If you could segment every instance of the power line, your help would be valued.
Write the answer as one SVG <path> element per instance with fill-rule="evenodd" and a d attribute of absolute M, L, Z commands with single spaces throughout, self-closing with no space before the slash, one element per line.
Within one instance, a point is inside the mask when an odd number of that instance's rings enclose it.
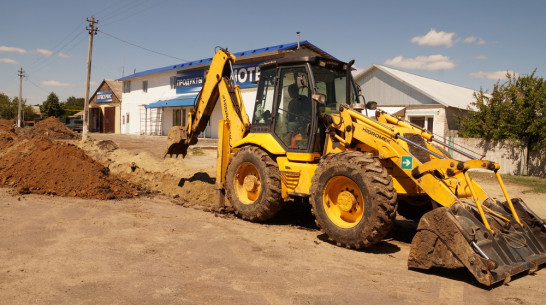
<path fill-rule="evenodd" d="M 39 89 L 43 90 L 45 92 L 50 93 L 50 91 L 45 89 L 40 86 L 36 84 L 31 80 L 30 79 L 28 75 L 27 76 L 26 74 L 25 79 L 28 81 L 33 85 Z"/>
<path fill-rule="evenodd" d="M 114 20 L 109 22 L 103 25 L 108 25 L 122 21 L 123 21 L 130 18 L 142 13 L 148 10 L 156 7 L 162 4 L 163 3 L 168 1 L 169 0 L 164 0 L 160 2 L 147 7 L 130 15 L 125 16 L 121 16 L 118 20 L 114 19 Z M 128 11 L 124 11 L 125 14 Z"/>
<path fill-rule="evenodd" d="M 103 8 L 97 12 L 93 14 L 92 15 L 92 16 L 96 16 L 101 14 L 102 13 L 111 9 L 115 12 L 117 15 L 117 11 L 118 13 L 120 9 L 125 9 L 123 6 L 116 9 L 112 9 L 114 7 L 122 2 L 127 1 L 125 0 L 116 0 L 118 1 L 113 1 L 113 3 L 112 4 L 108 6 Z M 112 14 L 112 12 L 109 13 Z M 103 16 L 102 18 L 104 18 Z"/>
<path fill-rule="evenodd" d="M 82 43 L 85 39 L 85 38 L 87 38 L 79 33 L 77 35 L 67 43 L 60 49 L 59 48 L 59 52 L 56 52 L 57 56 L 51 56 L 35 65 L 34 67 L 34 71 L 39 71 L 48 66 L 54 63 L 59 60 L 60 56 L 58 56 L 58 53 L 66 47 L 68 47 L 70 43 L 71 43 L 78 38 L 79 38 L 79 40 L 68 48 L 63 51 L 67 52 L 71 50 Z"/>
<path fill-rule="evenodd" d="M 156 51 L 143 47 L 114 36 L 105 32 L 101 30 L 98 31 L 110 37 L 122 42 L 133 46 L 150 52 L 164 56 L 179 60 L 185 62 L 189 62 L 188 60 L 179 58 L 174 56 L 169 55 Z"/>
<path fill-rule="evenodd" d="M 81 25 L 85 23 L 83 22 L 78 25 L 79 26 L 64 38 L 53 48 L 53 55 L 43 60 L 38 60 L 33 63 L 30 68 L 42 68 L 48 64 L 50 64 L 53 59 L 58 57 L 54 57 L 54 55 L 57 55 L 62 51 L 76 39 L 83 36 L 80 36 L 81 32 L 79 33 L 77 33 L 79 29 L 81 31 Z M 71 37 L 72 37 L 67 43 L 63 43 Z"/>
<path fill-rule="evenodd" d="M 150 0 L 142 0 L 138 1 L 131 1 L 128 3 L 129 7 L 126 7 L 126 5 L 122 5 L 122 6 L 109 12 L 109 13 L 104 16 L 101 16 L 101 19 L 109 19 L 112 17 L 118 17 L 134 10 L 143 4 L 149 1 Z"/>

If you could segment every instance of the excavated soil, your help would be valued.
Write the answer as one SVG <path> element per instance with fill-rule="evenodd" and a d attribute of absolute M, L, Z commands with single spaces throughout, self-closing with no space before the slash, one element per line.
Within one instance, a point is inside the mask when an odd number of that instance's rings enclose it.
<path fill-rule="evenodd" d="M 75 132 L 67 128 L 65 124 L 64 124 L 54 117 L 49 117 L 49 118 L 42 120 L 37 123 L 31 128 L 27 128 L 17 129 L 18 133 L 20 133 L 28 137 L 32 137 L 45 136 L 53 140 L 77 140 L 81 137 Z"/>
<path fill-rule="evenodd" d="M 543 304 L 546 269 L 533 274 L 517 276 L 507 285 L 499 284 L 490 289 L 479 286 L 467 269 L 418 271 L 408 269 L 407 259 L 416 224 L 397 218 L 393 231 L 381 242 L 368 250 L 351 250 L 329 243 L 327 236 L 302 220 L 314 221 L 308 205 L 295 213 L 296 202 L 287 204 L 275 219 L 263 224 L 247 222 L 222 213 L 204 213 L 194 208 L 215 210 L 215 171 L 216 151 L 199 143 L 184 159 L 163 159 L 164 137 L 91 134 L 92 140 L 76 145 L 42 136 L 31 137 L 18 134 L 10 122 L 3 124 L 0 119 L 0 183 L 16 186 L 21 191 L 53 194 L 52 186 L 72 187 L 75 196 L 86 197 L 73 184 L 86 185 L 87 190 L 102 190 L 92 182 L 99 178 L 111 192 L 99 193 L 131 196 L 135 184 L 151 192 L 170 195 L 108 201 L 83 198 L 13 194 L 15 189 L 0 187 L 0 304 L 300 304 L 361 304 L 363 299 L 372 304 Z M 507 183 L 510 195 L 522 198 L 540 216 L 546 215 L 543 194 L 528 193 L 524 187 Z M 491 176 L 480 175 L 480 184 L 496 198 L 502 193 Z"/>
<path fill-rule="evenodd" d="M 0 184 L 14 187 L 21 193 L 30 193 L 99 199 L 129 198 L 139 195 L 140 187 L 116 175 L 111 175 L 109 169 L 94 160 L 78 147 L 67 142 L 58 142 L 53 140 L 72 140 L 78 137 L 56 118 L 49 118 L 40 122 L 31 128 L 13 128 L 11 123 L 5 121 L 0 121 Z"/>
<path fill-rule="evenodd" d="M 111 173 L 118 175 L 152 192 L 169 196 L 171 200 L 180 205 L 206 210 L 218 210 L 215 196 L 215 170 L 216 150 L 208 149 L 192 149 L 185 158 L 169 158 L 163 159 L 161 154 L 153 150 L 136 152 L 125 148 L 120 148 L 113 140 L 103 140 L 85 142 L 81 147 L 87 154 L 108 168 Z M 162 151 L 162 147 L 156 151 Z"/>

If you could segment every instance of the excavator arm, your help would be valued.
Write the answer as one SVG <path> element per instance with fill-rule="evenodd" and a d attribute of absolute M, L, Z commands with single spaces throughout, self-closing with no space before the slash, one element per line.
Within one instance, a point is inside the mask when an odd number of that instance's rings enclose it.
<path fill-rule="evenodd" d="M 230 144 L 243 138 L 250 128 L 249 120 L 246 112 L 238 85 L 233 86 L 231 80 L 232 66 L 237 58 L 225 49 L 220 48 L 213 58 L 202 88 L 197 98 L 193 110 L 189 113 L 186 126 L 173 126 L 168 134 L 167 145 L 164 156 L 171 155 L 180 155 L 185 156 L 190 145 L 196 144 L 198 140 L 198 136 L 204 131 L 209 121 L 213 110 L 218 101 L 220 101 L 222 108 L 223 121 L 221 121 L 220 128 L 224 128 L 228 125 L 230 136 L 226 137 L 227 143 L 223 141 L 223 137 L 219 139 L 219 148 Z"/>

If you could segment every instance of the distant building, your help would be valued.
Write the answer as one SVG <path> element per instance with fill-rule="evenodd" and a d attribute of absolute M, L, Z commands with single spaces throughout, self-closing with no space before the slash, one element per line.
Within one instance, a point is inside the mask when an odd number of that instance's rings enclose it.
<path fill-rule="evenodd" d="M 355 81 L 361 86 L 363 94 L 367 101 L 374 101 L 378 103 L 379 108 L 406 119 L 415 124 L 425 128 L 440 136 L 449 140 L 456 136 L 459 129 L 459 120 L 469 108 L 471 103 L 475 100 L 474 96 L 475 90 L 428 78 L 375 64 L 365 70 L 354 72 Z"/>
<path fill-rule="evenodd" d="M 207 58 L 201 60 L 144 71 L 117 79 L 123 82 L 123 101 L 121 105 L 121 133 L 159 135 L 166 135 L 171 127 L 177 125 L 185 125 L 188 111 L 193 108 L 195 98 L 200 90 L 207 70 L 213 58 Z M 300 43 L 292 43 L 235 53 L 237 60 L 234 66 L 232 80 L 241 87 L 241 93 L 247 112 L 250 116 L 255 102 L 257 86 L 256 82 L 260 74 L 258 65 L 267 60 L 292 56 L 322 56 L 328 58 L 335 58 L 306 40 Z M 204 132 L 204 136 L 216 138 L 218 131 L 218 121 L 223 117 L 218 103 L 212 113 L 209 125 Z"/>
<path fill-rule="evenodd" d="M 122 83 L 117 81 L 104 79 L 95 92 L 91 97 L 89 101 L 89 131 L 93 132 L 108 133 L 121 133 L 121 127 L 125 120 L 130 120 L 121 115 Z"/>

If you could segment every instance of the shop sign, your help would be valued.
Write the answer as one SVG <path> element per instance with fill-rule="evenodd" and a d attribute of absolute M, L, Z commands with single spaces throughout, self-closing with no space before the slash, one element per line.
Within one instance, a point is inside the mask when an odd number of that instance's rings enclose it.
<path fill-rule="evenodd" d="M 113 92 L 111 91 L 104 91 L 102 92 L 97 92 L 96 97 L 96 102 L 99 103 L 112 102 L 112 96 Z"/>
<path fill-rule="evenodd" d="M 257 85 L 252 83 L 259 80 L 260 72 L 258 65 L 262 62 L 254 62 L 240 65 L 234 65 L 231 80 L 233 83 L 238 85 L 242 88 L 247 88 L 256 87 Z M 199 70 L 195 71 L 183 72 L 177 74 L 176 91 L 177 94 L 192 93 L 196 93 L 200 91 L 204 82 L 204 77 L 205 73 L 204 70 Z"/>
<path fill-rule="evenodd" d="M 176 88 L 176 93 L 178 94 L 199 92 L 200 91 L 204 81 L 204 70 L 196 70 L 198 71 L 193 71 L 178 73 L 177 77 Z"/>
<path fill-rule="evenodd" d="M 238 84 L 242 88 L 246 88 L 255 87 L 258 85 L 252 83 L 259 80 L 260 74 L 259 64 L 264 61 L 254 62 L 240 65 L 234 65 L 233 69 L 233 73 L 231 79 L 234 84 Z"/>

